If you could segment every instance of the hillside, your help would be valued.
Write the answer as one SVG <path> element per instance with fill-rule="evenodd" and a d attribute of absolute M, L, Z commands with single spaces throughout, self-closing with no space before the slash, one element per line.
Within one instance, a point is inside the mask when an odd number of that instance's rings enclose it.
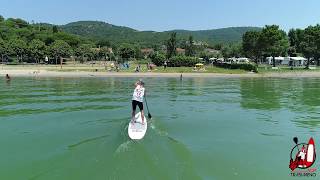
<path fill-rule="evenodd" d="M 97 21 L 79 21 L 60 26 L 64 31 L 84 37 L 92 38 L 96 40 L 106 40 L 117 43 L 123 42 L 134 43 L 138 43 L 142 45 L 149 46 L 155 44 L 161 44 L 168 38 L 170 33 L 174 31 L 177 32 L 178 39 L 187 39 L 188 35 L 192 35 L 196 41 L 202 41 L 206 42 L 210 44 L 223 43 L 237 42 L 241 40 L 242 36 L 246 31 L 253 30 L 261 30 L 257 27 L 234 27 L 218 29 L 206 30 L 193 31 L 181 30 L 175 30 L 162 32 L 148 31 L 140 31 L 130 28 L 121 26 L 117 26 L 103 22 Z"/>

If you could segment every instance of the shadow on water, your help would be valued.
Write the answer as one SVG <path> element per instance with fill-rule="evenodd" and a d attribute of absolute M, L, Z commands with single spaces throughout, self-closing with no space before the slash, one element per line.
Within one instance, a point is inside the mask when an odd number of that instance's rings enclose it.
<path fill-rule="evenodd" d="M 83 144 L 95 141 L 100 139 L 105 138 L 109 136 L 111 136 L 107 134 L 107 135 L 100 136 L 91 138 L 85 139 L 79 142 L 68 146 L 69 149 L 72 149 Z"/>
<path fill-rule="evenodd" d="M 86 125 L 84 124 L 102 124 L 117 123 L 122 123 L 122 122 L 127 120 L 127 118 L 111 118 L 113 119 L 106 118 L 102 118 L 100 119 L 92 120 L 84 121 L 78 124 Z"/>

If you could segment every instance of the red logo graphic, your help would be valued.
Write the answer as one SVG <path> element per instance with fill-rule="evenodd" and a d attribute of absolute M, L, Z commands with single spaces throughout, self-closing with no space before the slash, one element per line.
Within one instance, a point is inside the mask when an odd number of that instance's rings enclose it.
<path fill-rule="evenodd" d="M 290 155 L 290 161 L 289 168 L 293 171 L 297 168 L 302 169 L 306 169 L 311 167 L 314 163 L 316 159 L 316 154 L 315 145 L 314 141 L 312 137 L 310 138 L 308 143 L 299 143 L 298 145 L 298 138 L 294 136 L 293 141 L 294 141 L 296 145 L 292 148 Z"/>

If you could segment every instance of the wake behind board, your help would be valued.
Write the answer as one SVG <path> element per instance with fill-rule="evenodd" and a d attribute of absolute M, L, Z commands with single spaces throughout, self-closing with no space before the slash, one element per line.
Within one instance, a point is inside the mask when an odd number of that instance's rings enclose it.
<path fill-rule="evenodd" d="M 137 122 L 133 123 L 129 122 L 128 130 L 128 134 L 131 139 L 136 140 L 142 139 L 146 133 L 147 129 L 147 120 L 145 116 L 144 119 L 144 124 L 142 124 L 141 112 L 140 112 L 135 115 L 135 121 Z"/>

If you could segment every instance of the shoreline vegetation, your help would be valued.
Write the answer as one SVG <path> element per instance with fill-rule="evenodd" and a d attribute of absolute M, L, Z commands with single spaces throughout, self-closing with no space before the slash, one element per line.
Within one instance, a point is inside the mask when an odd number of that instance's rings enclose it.
<path fill-rule="evenodd" d="M 116 72 L 125 73 L 139 72 L 148 74 L 161 73 L 184 73 L 211 74 L 215 75 L 222 74 L 231 76 L 268 76 L 281 73 L 297 75 L 311 74 L 315 75 L 320 66 L 320 25 L 310 26 L 304 29 L 292 29 L 287 33 L 275 25 L 267 25 L 261 29 L 251 30 L 242 33 L 242 40 L 231 43 L 221 44 L 217 43 L 209 44 L 190 35 L 181 39 L 181 33 L 173 31 L 167 34 L 163 41 L 153 44 L 144 45 L 140 43 L 129 43 L 124 41 L 119 44 L 108 39 L 99 40 L 66 32 L 58 26 L 54 25 L 34 24 L 18 18 L 5 18 L 0 15 L 0 51 L 2 69 L 24 69 L 29 68 L 33 74 L 40 74 L 40 70 L 58 74 L 76 74 L 80 71 L 98 74 L 108 74 Z M 294 57 L 297 59 L 282 60 L 276 57 Z M 83 30 L 87 27 L 80 26 L 77 30 Z M 281 66 L 285 64 L 289 66 Z"/>
<path fill-rule="evenodd" d="M 104 66 L 94 65 L 63 65 L 62 67 L 54 65 L 18 65 L 14 66 L 2 65 L 0 67 L 0 75 L 4 77 L 7 73 L 12 77 L 175 77 L 180 78 L 181 73 L 185 77 L 213 77 L 211 78 L 220 77 L 233 77 L 237 78 L 246 77 L 277 77 L 281 78 L 312 77 L 320 77 L 320 73 L 318 69 L 312 70 L 304 70 L 303 68 L 291 70 L 288 70 L 285 68 L 277 70 L 272 70 L 266 67 L 260 67 L 259 73 L 248 72 L 243 70 L 235 69 L 227 69 L 211 66 L 206 67 L 206 71 L 193 71 L 193 69 L 189 67 L 167 67 L 164 71 L 164 67 L 159 67 L 152 71 L 147 71 L 147 67 L 142 67 L 140 72 L 134 72 L 134 69 L 120 70 L 119 72 L 115 71 L 107 71 Z"/>

